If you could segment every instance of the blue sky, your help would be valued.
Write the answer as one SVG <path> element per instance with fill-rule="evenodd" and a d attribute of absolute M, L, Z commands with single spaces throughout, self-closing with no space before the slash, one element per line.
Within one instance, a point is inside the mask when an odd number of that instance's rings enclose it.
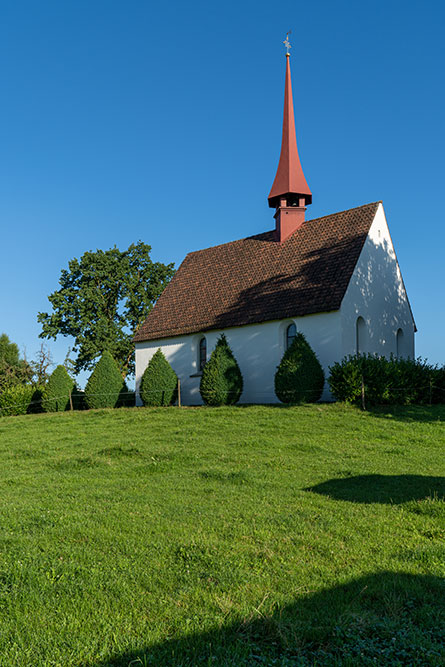
<path fill-rule="evenodd" d="M 310 3 L 283 1 L 168 2 L 95 0 L 3 1 L 0 6 L 0 147 L 0 217 L 2 233 L 0 252 L 0 326 L 31 358 L 40 346 L 37 312 L 49 310 L 48 295 L 57 288 L 61 269 L 86 250 L 124 248 L 141 238 L 152 246 L 152 259 L 179 264 L 187 252 L 270 229 L 274 222 L 266 201 L 279 158 L 285 62 L 282 40 L 291 28 L 293 91 L 300 157 L 314 199 L 306 217 L 312 218 L 382 199 L 418 327 L 416 352 L 434 362 L 445 363 L 443 336 L 445 325 L 443 286 L 445 234 L 443 196 L 444 108 L 443 2 L 337 2 L 314 0 Z M 71 340 L 62 338 L 49 343 L 56 362 L 62 362 Z"/>

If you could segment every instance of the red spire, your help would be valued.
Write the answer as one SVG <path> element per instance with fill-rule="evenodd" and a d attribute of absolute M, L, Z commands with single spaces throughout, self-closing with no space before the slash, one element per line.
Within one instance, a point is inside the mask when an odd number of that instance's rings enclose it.
<path fill-rule="evenodd" d="M 270 207 L 276 208 L 280 206 L 280 202 L 283 198 L 290 199 L 297 201 L 304 199 L 304 205 L 311 204 L 312 200 L 312 194 L 308 186 L 301 166 L 297 148 L 292 94 L 289 53 L 286 53 L 286 71 L 283 128 L 280 159 L 276 175 L 268 199 Z M 295 205 L 290 200 L 288 206 Z"/>

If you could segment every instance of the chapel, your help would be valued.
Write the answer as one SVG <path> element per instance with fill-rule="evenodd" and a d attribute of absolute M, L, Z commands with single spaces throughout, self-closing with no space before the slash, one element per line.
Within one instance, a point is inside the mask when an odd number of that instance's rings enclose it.
<path fill-rule="evenodd" d="M 269 207 L 274 210 L 275 228 L 249 237 L 190 253 L 185 258 L 143 324 L 134 335 L 136 350 L 136 396 L 143 372 L 154 353 L 160 348 L 180 379 L 182 404 L 197 405 L 202 403 L 199 387 L 202 370 L 220 334 L 224 333 L 241 369 L 244 387 L 240 403 L 279 403 L 274 391 L 274 375 L 283 355 L 298 331 L 303 333 L 318 357 L 327 377 L 329 366 L 347 355 L 370 353 L 381 356 L 414 357 L 414 336 L 416 328 L 381 200 L 312 220 L 306 220 L 307 207 L 312 203 L 312 194 L 304 175 L 297 148 L 291 80 L 290 57 L 287 52 L 286 63 L 282 143 L 278 167 L 268 198 Z M 322 398 L 329 399 L 327 384 Z"/>

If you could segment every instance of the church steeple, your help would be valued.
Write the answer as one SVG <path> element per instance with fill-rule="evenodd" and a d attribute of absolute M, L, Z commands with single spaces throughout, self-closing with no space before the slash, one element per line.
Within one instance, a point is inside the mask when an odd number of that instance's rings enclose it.
<path fill-rule="evenodd" d="M 283 242 L 304 223 L 306 206 L 312 203 L 312 194 L 305 179 L 298 154 L 295 127 L 290 68 L 290 54 L 286 52 L 286 70 L 284 108 L 282 141 L 280 158 L 274 182 L 268 197 L 269 206 L 276 209 L 275 215 L 277 240 Z M 290 48 L 287 38 L 285 45 Z"/>

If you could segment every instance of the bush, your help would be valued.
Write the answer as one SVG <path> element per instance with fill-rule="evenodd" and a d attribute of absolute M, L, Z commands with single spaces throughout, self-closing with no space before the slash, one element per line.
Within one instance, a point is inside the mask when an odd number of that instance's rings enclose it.
<path fill-rule="evenodd" d="M 69 375 L 66 369 L 63 365 L 58 365 L 51 375 L 44 390 L 42 406 L 45 412 L 55 412 L 64 411 L 70 408 L 70 396 L 75 388 L 75 384 L 73 380 Z"/>
<path fill-rule="evenodd" d="M 25 415 L 30 409 L 30 408 L 36 388 L 31 385 L 14 385 L 4 390 L 0 395 L 0 416 Z"/>
<path fill-rule="evenodd" d="M 445 403 L 445 365 L 440 368 L 435 369 L 433 387 L 433 403 Z"/>
<path fill-rule="evenodd" d="M 243 380 L 242 375 L 236 360 L 227 342 L 225 335 L 221 334 L 211 355 L 209 361 L 205 364 L 202 375 L 200 385 L 200 390 L 201 396 L 205 404 L 210 406 L 231 405 L 237 403 L 242 393 L 243 387 Z"/>
<path fill-rule="evenodd" d="M 323 370 L 317 357 L 302 333 L 297 332 L 293 342 L 284 354 L 275 375 L 275 392 L 280 401 L 284 403 L 315 402 L 319 400 L 323 391 L 325 379 Z"/>
<path fill-rule="evenodd" d="M 176 400 L 178 379 L 176 374 L 160 349 L 158 349 L 150 360 L 143 374 L 139 390 L 141 399 L 145 406 L 163 406 L 170 405 Z"/>
<path fill-rule="evenodd" d="M 357 405 L 361 404 L 362 382 L 363 380 L 366 405 L 374 405 L 397 404 L 405 405 L 414 404 L 429 404 L 435 402 L 445 402 L 445 392 L 441 391 L 442 382 L 445 385 L 445 372 L 421 359 L 393 358 L 389 359 L 368 354 L 359 356 L 349 356 L 330 367 L 329 387 L 334 397 L 338 400 Z"/>
<path fill-rule="evenodd" d="M 106 350 L 98 362 L 89 379 L 86 386 L 84 395 L 87 408 L 92 409 L 97 408 L 118 407 L 122 401 L 122 397 L 126 394 L 128 390 L 116 363 L 111 354 Z"/>

